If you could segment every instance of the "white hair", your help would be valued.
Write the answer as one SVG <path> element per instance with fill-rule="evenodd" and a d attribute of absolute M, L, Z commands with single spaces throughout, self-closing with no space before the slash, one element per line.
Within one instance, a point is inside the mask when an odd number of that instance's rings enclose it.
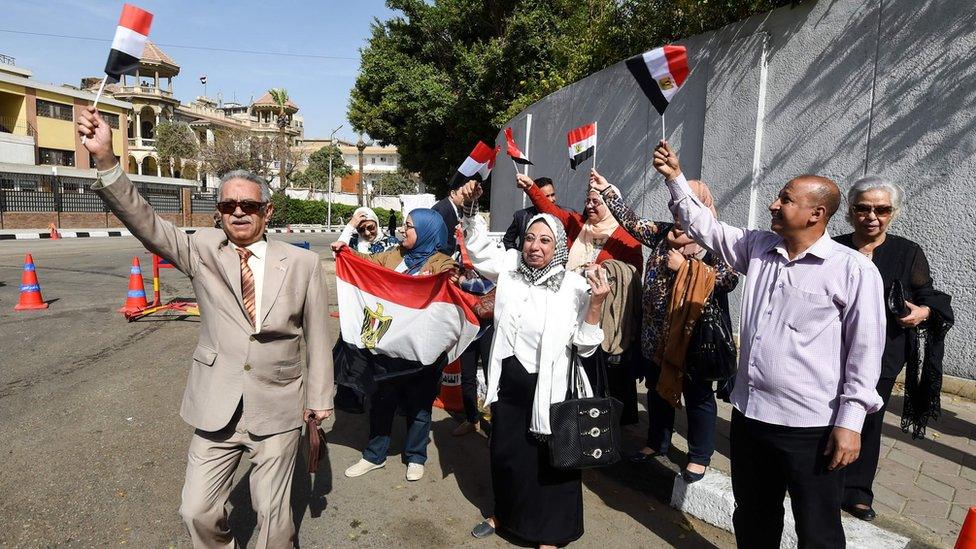
<path fill-rule="evenodd" d="M 259 186 L 261 193 L 261 202 L 269 202 L 271 195 L 270 188 L 266 179 L 253 172 L 246 170 L 240 169 L 227 172 L 221 177 L 218 189 L 218 201 L 222 196 L 222 190 L 225 183 L 230 180 L 235 179 L 243 179 L 252 182 Z"/>
<path fill-rule="evenodd" d="M 856 200 L 860 194 L 873 190 L 883 190 L 887 192 L 889 196 L 893 210 L 892 213 L 892 222 L 904 205 L 904 198 L 905 194 L 902 188 L 898 185 L 877 175 L 867 175 L 856 180 L 849 189 L 847 194 L 848 208 L 846 215 L 847 221 L 853 223 L 852 210 Z"/>

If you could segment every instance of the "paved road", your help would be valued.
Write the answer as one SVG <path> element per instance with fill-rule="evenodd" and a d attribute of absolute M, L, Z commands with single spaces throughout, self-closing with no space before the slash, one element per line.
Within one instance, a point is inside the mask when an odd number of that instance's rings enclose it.
<path fill-rule="evenodd" d="M 177 514 L 190 429 L 177 415 L 189 358 L 198 330 L 195 320 L 148 319 L 128 324 L 115 311 L 123 303 L 131 257 L 139 256 L 145 269 L 149 256 L 133 238 L 115 238 L 1 243 L 0 254 L 0 438 L 3 442 L 0 483 L 0 545 L 81 547 L 119 545 L 139 547 L 188 547 L 188 538 Z M 504 547 L 510 545 L 499 537 L 477 542 L 467 534 L 490 504 L 486 439 L 475 434 L 459 440 L 449 436 L 456 421 L 439 410 L 435 414 L 428 474 L 418 483 L 406 483 L 399 459 L 389 459 L 387 468 L 358 479 L 345 479 L 341 470 L 357 459 L 367 430 L 363 416 L 341 414 L 329 427 L 329 460 L 312 480 L 307 474 L 296 474 L 294 505 L 301 511 L 300 540 L 303 547 Z M 610 470 L 585 473 L 586 534 L 576 547 L 727 547 L 733 543 L 729 534 L 687 518 L 666 506 L 674 472 L 660 464 L 648 469 L 625 464 Z M 14 313 L 25 251 L 33 252 L 44 299 L 52 302 L 48 311 Z M 254 525 L 246 479 L 233 490 L 231 521 L 243 542 L 252 538 Z M 163 271 L 163 298 L 191 297 L 190 283 L 175 270 Z M 308 240 L 324 257 L 327 270 L 333 270 L 326 249 L 332 235 L 278 235 L 289 241 Z M 402 441 L 402 425 L 397 425 L 394 446 Z M 642 427 L 629 435 L 634 445 Z"/>

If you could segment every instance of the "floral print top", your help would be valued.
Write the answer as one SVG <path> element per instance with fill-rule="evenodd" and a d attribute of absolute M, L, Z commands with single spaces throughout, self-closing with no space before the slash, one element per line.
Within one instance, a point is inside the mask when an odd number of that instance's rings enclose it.
<path fill-rule="evenodd" d="M 654 356 L 667 315 L 667 310 L 676 273 L 668 267 L 668 246 L 666 236 L 675 223 L 667 222 L 656 222 L 640 217 L 624 203 L 621 197 L 615 192 L 608 191 L 603 195 L 607 207 L 623 228 L 651 251 L 644 270 L 644 289 L 642 294 L 643 308 L 643 321 L 641 329 L 641 342 L 643 356 L 650 359 Z M 738 276 L 729 265 L 712 254 L 707 252 L 703 260 L 716 269 L 716 291 L 730 292 L 737 286 Z"/>

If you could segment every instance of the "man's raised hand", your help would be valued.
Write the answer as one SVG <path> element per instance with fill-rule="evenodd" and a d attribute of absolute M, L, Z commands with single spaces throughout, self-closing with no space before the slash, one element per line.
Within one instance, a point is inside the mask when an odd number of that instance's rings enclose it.
<path fill-rule="evenodd" d="M 669 181 L 678 177 L 681 173 L 679 162 L 676 154 L 665 140 L 661 140 L 654 150 L 653 161 L 654 168 Z"/>
<path fill-rule="evenodd" d="M 516 176 L 516 186 L 524 191 L 530 188 L 534 183 L 532 179 L 526 175 L 519 173 Z"/>
<path fill-rule="evenodd" d="M 77 131 L 84 139 L 84 147 L 88 150 L 95 162 L 96 168 L 103 171 L 113 168 L 117 162 L 112 147 L 111 127 L 103 120 L 94 107 L 89 106 L 82 110 L 77 122 Z"/>

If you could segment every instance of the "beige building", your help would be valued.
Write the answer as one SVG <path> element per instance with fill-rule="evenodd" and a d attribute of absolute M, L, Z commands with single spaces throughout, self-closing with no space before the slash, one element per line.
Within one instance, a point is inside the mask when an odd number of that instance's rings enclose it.
<path fill-rule="evenodd" d="M 382 175 L 398 171 L 400 166 L 400 159 L 396 147 L 370 144 L 363 150 L 363 173 L 361 178 L 359 171 L 359 152 L 355 143 L 345 141 L 337 138 L 336 143 L 342 155 L 344 162 L 352 168 L 353 173 L 340 179 L 336 177 L 332 187 L 332 192 L 358 193 L 358 187 L 361 181 L 365 182 L 367 194 L 376 190 L 376 184 Z M 313 153 L 330 144 L 330 139 L 303 138 L 296 141 L 295 148 L 305 160 Z"/>

